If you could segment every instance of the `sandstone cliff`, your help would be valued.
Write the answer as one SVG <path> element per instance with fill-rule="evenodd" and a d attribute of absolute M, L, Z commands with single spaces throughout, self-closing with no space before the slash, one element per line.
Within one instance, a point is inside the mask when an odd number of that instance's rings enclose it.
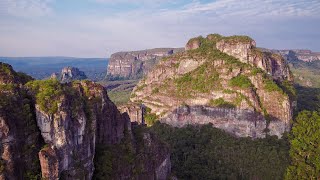
<path fill-rule="evenodd" d="M 118 52 L 111 55 L 108 65 L 107 72 L 107 78 L 111 80 L 118 79 L 136 79 L 140 78 L 153 68 L 158 62 L 162 58 L 184 50 L 180 48 L 155 48 L 157 49 L 152 49 L 140 51 L 124 52 Z"/>
<path fill-rule="evenodd" d="M 62 84 L 55 79 L 51 79 L 43 81 L 31 81 L 25 84 L 30 78 L 24 75 L 14 72 L 10 65 L 0 64 L 0 131 L 1 144 L 0 149 L 1 156 L 0 163 L 0 179 L 30 179 L 35 178 L 54 179 L 92 179 L 96 169 L 110 172 L 110 179 L 139 179 L 143 177 L 149 179 L 166 179 L 171 170 L 169 148 L 146 130 L 135 133 L 140 126 L 131 127 L 131 122 L 126 114 L 121 114 L 116 107 L 109 99 L 104 86 L 88 81 L 76 81 Z M 97 146 L 102 147 L 125 147 L 133 150 L 131 155 L 133 162 L 129 164 L 123 160 L 126 151 L 118 151 L 110 158 L 112 171 L 101 164 L 95 164 L 94 158 L 101 159 Z M 117 158 L 122 158 L 116 162 L 112 160 Z M 143 170 L 137 171 L 142 166 Z"/>
<path fill-rule="evenodd" d="M 38 155 L 38 151 L 41 149 L 42 142 L 40 134 L 36 124 L 34 109 L 31 97 L 27 95 L 26 90 L 22 87 L 24 83 L 32 78 L 14 71 L 11 66 L 0 62 L 0 180 L 13 179 L 29 179 L 36 178 L 40 171 L 40 167 Z"/>
<path fill-rule="evenodd" d="M 295 96 L 295 92 L 293 86 L 293 77 L 287 63 L 280 55 L 264 52 L 256 48 L 256 42 L 249 37 L 245 36 L 238 36 L 224 37 L 213 33 L 205 38 L 199 37 L 189 40 L 186 46 L 186 52 L 176 54 L 163 59 L 136 87 L 131 96 L 131 101 L 137 103 L 141 102 L 152 110 L 149 114 L 158 116 L 162 122 L 175 126 L 182 126 L 188 124 L 202 124 L 211 123 L 216 127 L 221 128 L 233 134 L 240 136 L 263 137 L 267 134 L 279 136 L 290 129 L 290 121 L 292 118 L 292 114 Z"/>

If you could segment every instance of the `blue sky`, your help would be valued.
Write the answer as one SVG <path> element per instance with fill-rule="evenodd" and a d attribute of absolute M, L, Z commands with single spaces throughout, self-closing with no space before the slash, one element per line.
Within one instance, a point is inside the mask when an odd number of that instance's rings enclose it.
<path fill-rule="evenodd" d="M 86 57 L 107 57 L 111 54 L 118 51 L 137 50 L 158 47 L 183 47 L 191 37 L 213 33 L 219 33 L 223 35 L 248 35 L 255 39 L 259 47 L 279 49 L 299 48 L 310 49 L 314 51 L 320 51 L 320 0 L 222 0 L 180 0 L 176 1 L 170 0 L 0 0 L 0 56 L 63 56 Z"/>

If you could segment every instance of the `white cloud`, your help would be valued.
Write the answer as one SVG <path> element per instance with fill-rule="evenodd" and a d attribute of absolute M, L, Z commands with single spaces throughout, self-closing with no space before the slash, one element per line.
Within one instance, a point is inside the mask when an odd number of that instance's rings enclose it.
<path fill-rule="evenodd" d="M 298 16 L 320 16 L 320 1 L 318 0 L 299 1 L 295 0 L 286 0 L 288 1 L 280 0 L 267 0 L 263 1 L 259 0 L 218 0 L 213 2 L 207 3 L 201 3 L 198 1 L 188 4 L 182 8 L 173 12 L 177 14 L 193 14 L 210 12 L 215 14 L 219 17 L 239 16 L 243 17 L 258 16 L 277 16 L 281 17 Z"/>
<path fill-rule="evenodd" d="M 0 28 L 0 55 L 14 55 L 18 56 L 31 55 L 56 55 L 79 56 L 94 56 L 105 57 L 117 51 L 134 50 L 158 47 L 182 47 L 189 38 L 200 35 L 205 35 L 211 33 L 220 33 L 225 35 L 240 34 L 250 35 L 258 41 L 258 45 L 273 48 L 309 48 L 320 47 L 320 43 L 314 40 L 320 38 L 320 32 L 316 31 L 320 26 L 314 22 L 320 21 L 320 1 L 316 0 L 303 1 L 299 0 L 268 0 L 264 1 L 256 0 L 217 0 L 213 2 L 205 3 L 196 0 L 179 7 L 175 6 L 163 9 L 157 8 L 139 8 L 119 13 L 108 13 L 84 14 L 80 16 L 72 17 L 57 14 L 53 20 L 34 24 L 16 23 L 18 24 L 7 23 L 5 28 Z M 109 3 L 144 2 L 149 3 L 153 7 L 152 3 L 175 3 L 167 0 L 158 0 L 154 1 L 148 0 L 124 0 L 109 2 L 112 0 L 87 0 L 91 1 L 103 1 L 104 5 Z M 50 1 L 40 1 L 45 3 L 50 13 Z M 312 31 L 312 37 L 307 35 Z"/>

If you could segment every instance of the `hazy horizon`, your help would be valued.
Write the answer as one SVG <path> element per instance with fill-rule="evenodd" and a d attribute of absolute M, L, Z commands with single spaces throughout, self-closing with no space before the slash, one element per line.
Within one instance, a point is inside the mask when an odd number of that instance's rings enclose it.
<path fill-rule="evenodd" d="M 0 5 L 0 56 L 11 57 L 39 57 L 48 56 L 109 58 L 113 52 L 139 50 L 161 47 L 183 47 L 189 39 L 196 36 L 217 33 L 224 35 L 247 35 L 256 40 L 257 46 L 272 49 L 309 49 L 316 52 L 320 52 L 320 32 L 318 31 L 320 24 L 314 22 L 320 22 L 320 1 L 316 0 L 303 1 L 293 0 L 276 0 L 272 1 L 246 0 L 240 2 L 236 0 L 180 0 L 176 1 L 162 0 L 137 0 L 133 1 L 125 0 L 85 0 L 81 1 L 71 0 L 66 1 L 50 0 L 1 0 Z"/>

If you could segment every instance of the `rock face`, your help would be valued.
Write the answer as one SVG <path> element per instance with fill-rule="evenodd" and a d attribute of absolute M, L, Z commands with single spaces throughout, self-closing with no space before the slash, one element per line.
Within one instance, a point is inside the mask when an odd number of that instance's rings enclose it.
<path fill-rule="evenodd" d="M 39 131 L 36 124 L 35 115 L 33 111 L 34 107 L 32 103 L 31 98 L 27 95 L 26 90 L 22 87 L 26 79 L 32 79 L 32 78 L 14 71 L 11 66 L 0 62 L 0 144 L 0 180 L 15 179 L 30 179 L 37 176 L 40 172 L 40 166 L 38 156 L 38 152 L 42 144 Z"/>
<path fill-rule="evenodd" d="M 45 142 L 50 148 L 43 149 L 39 155 L 41 164 L 50 163 L 42 167 L 42 176 L 45 178 L 62 177 L 69 179 L 76 179 L 82 177 L 89 179 L 92 177 L 94 169 L 93 161 L 95 150 L 95 143 L 101 143 L 110 144 L 119 143 L 123 136 L 125 125 L 124 121 L 117 109 L 108 98 L 103 87 L 94 83 L 87 81 L 62 85 L 58 83 L 52 86 L 52 88 L 63 89 L 61 93 L 56 97 L 51 98 L 58 99 L 57 104 L 57 108 L 55 112 L 42 109 L 40 105 L 36 104 L 37 123 Z M 56 163 L 51 163 L 50 158 L 58 162 L 58 167 L 57 174 L 53 174 L 48 177 L 45 176 L 46 168 L 52 169 L 56 169 Z M 56 103 L 54 101 L 50 103 Z"/>
<path fill-rule="evenodd" d="M 189 124 L 201 124 L 212 123 L 214 127 L 220 128 L 238 136 L 263 137 L 267 134 L 281 136 L 281 134 L 289 130 L 290 126 L 295 98 L 293 84 L 293 78 L 286 61 L 279 55 L 261 51 L 257 49 L 254 40 L 246 36 L 238 36 L 224 37 L 217 34 L 212 34 L 204 38 L 200 37 L 191 39 L 186 46 L 186 52 L 179 54 L 173 55 L 161 61 L 157 67 L 148 73 L 147 77 L 138 83 L 131 96 L 132 103 L 142 103 L 151 109 L 151 112 L 157 115 L 161 122 L 180 127 Z M 188 110 L 182 107 L 190 107 Z"/>
<path fill-rule="evenodd" d="M 78 68 L 72 67 L 64 67 L 61 72 L 60 79 L 61 82 L 69 82 L 73 80 L 82 80 L 87 78 L 87 77 L 84 72 L 79 70 Z"/>
<path fill-rule="evenodd" d="M 188 124 L 207 124 L 211 123 L 214 127 L 225 130 L 227 132 L 235 135 L 239 137 L 245 137 L 247 136 L 255 138 L 261 138 L 265 137 L 267 123 L 264 119 L 263 115 L 253 111 L 244 109 L 230 108 L 209 107 L 205 106 L 182 106 L 173 111 L 172 113 L 162 119 L 161 122 L 177 127 L 182 127 Z M 274 127 L 270 129 L 269 135 L 273 135 L 282 136 L 279 132 L 283 132 L 288 130 L 286 124 L 275 121 L 271 121 L 268 127 Z"/>
<path fill-rule="evenodd" d="M 72 81 L 75 80 L 82 80 L 87 79 L 87 77 L 84 72 L 79 70 L 78 68 L 72 67 L 68 66 L 70 67 L 65 67 L 62 69 L 60 74 L 58 73 L 52 73 L 50 77 L 50 79 L 56 79 L 63 83 L 67 83 Z"/>
<path fill-rule="evenodd" d="M 199 48 L 201 45 L 201 38 L 192 38 L 194 39 L 190 39 L 186 45 L 185 48 L 186 52 L 188 50 L 191 50 Z"/>
<path fill-rule="evenodd" d="M 248 38 L 244 41 L 240 41 L 229 39 L 219 41 L 216 45 L 217 49 L 231 56 L 238 58 L 241 62 L 252 65 L 256 67 L 260 68 L 265 71 L 269 74 L 275 79 L 280 80 L 284 80 L 286 79 L 292 81 L 293 77 L 290 72 L 289 67 L 286 61 L 282 57 L 275 54 L 268 53 L 262 52 L 256 49 L 256 44 L 254 40 Z"/>
<path fill-rule="evenodd" d="M 104 86 L 88 81 L 77 81 L 61 84 L 56 78 L 43 81 L 31 81 L 25 84 L 30 78 L 25 75 L 14 72 L 11 66 L 0 63 L 0 138 L 1 142 L 0 151 L 0 179 L 32 179 L 41 177 L 48 180 L 63 179 L 91 179 L 96 169 L 106 168 L 93 163 L 97 151 L 96 146 L 125 146 L 140 152 L 134 154 L 140 161 L 129 164 L 118 161 L 113 161 L 112 166 L 128 169 L 128 172 L 119 171 L 118 176 L 111 176 L 110 179 L 120 179 L 117 177 L 123 177 L 127 179 L 142 177 L 149 179 L 156 177 L 166 179 L 170 172 L 170 155 L 168 147 L 151 134 L 147 132 L 141 132 L 141 136 L 137 136 L 133 131 L 141 126 L 131 127 L 131 122 L 127 115 L 120 113 L 117 108 L 109 99 Z M 146 171 L 133 173 L 132 168 L 140 164 L 144 165 Z M 126 155 L 122 153 L 116 153 L 114 158 Z M 137 141 L 140 137 L 144 138 L 139 142 L 139 149 Z M 125 139 L 129 142 L 124 143 Z"/>
<path fill-rule="evenodd" d="M 175 53 L 183 51 L 183 49 L 179 48 L 155 48 L 157 49 L 152 49 L 140 51 L 124 52 L 118 52 L 111 55 L 108 66 L 107 71 L 107 78 L 112 80 L 115 79 L 136 79 L 140 78 L 153 68 L 158 62 L 161 58 L 166 57 Z"/>

